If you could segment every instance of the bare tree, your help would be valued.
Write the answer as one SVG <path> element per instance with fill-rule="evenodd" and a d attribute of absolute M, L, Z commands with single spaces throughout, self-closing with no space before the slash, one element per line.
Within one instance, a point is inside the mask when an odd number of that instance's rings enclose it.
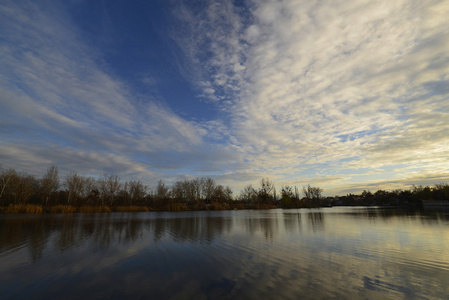
<path fill-rule="evenodd" d="M 171 190 L 172 195 L 175 199 L 177 201 L 195 203 L 199 201 L 200 199 L 201 193 L 199 181 L 195 179 L 196 180 L 188 180 L 186 179 L 181 181 L 177 181 L 174 185 Z"/>
<path fill-rule="evenodd" d="M 108 179 L 108 190 L 110 202 L 111 206 L 114 202 L 114 199 L 115 195 L 119 192 L 121 185 L 120 181 L 117 175 L 110 175 Z"/>
<path fill-rule="evenodd" d="M 263 178 L 260 183 L 261 185 L 260 192 L 264 194 L 269 195 L 271 194 L 274 188 L 274 185 L 272 181 L 268 178 Z"/>
<path fill-rule="evenodd" d="M 66 187 L 68 191 L 68 200 L 67 198 L 68 204 L 69 204 L 73 203 L 79 200 L 79 199 L 85 190 L 86 180 L 84 177 L 79 175 L 74 172 L 70 172 L 67 176 L 64 184 Z"/>
<path fill-rule="evenodd" d="M 272 194 L 274 190 L 274 185 L 272 181 L 268 178 L 263 178 L 260 183 L 261 186 L 259 190 L 259 200 L 263 201 L 262 202 L 262 203 L 266 203 L 270 201 L 272 197 Z"/>
<path fill-rule="evenodd" d="M 85 196 L 85 204 L 92 205 L 100 205 L 101 203 L 100 198 L 100 194 L 99 190 L 98 183 L 94 178 L 90 177 L 85 177 L 85 182 L 83 196 Z"/>
<path fill-rule="evenodd" d="M 4 199 L 6 195 L 11 193 L 12 192 L 11 185 L 11 179 L 12 179 L 17 175 L 14 169 L 10 169 L 8 170 L 3 171 L 0 175 L 0 203 L 4 205 L 5 199 Z"/>
<path fill-rule="evenodd" d="M 240 201 L 255 202 L 257 197 L 257 192 L 253 187 L 251 184 L 249 185 L 244 187 L 239 196 Z"/>
<path fill-rule="evenodd" d="M 187 201 L 191 203 L 195 203 L 199 202 L 201 193 L 200 187 L 199 180 L 195 179 L 191 180 L 185 180 L 183 183 L 184 189 L 185 187 L 187 197 Z"/>
<path fill-rule="evenodd" d="M 182 181 L 178 181 L 171 187 L 170 192 L 171 197 L 175 202 L 179 201 L 183 201 L 186 197 L 186 193 L 185 190 L 183 186 L 183 182 Z"/>
<path fill-rule="evenodd" d="M 121 185 L 120 181 L 117 175 L 113 175 L 103 174 L 103 176 L 98 180 L 98 184 L 102 201 L 102 205 L 104 205 L 107 200 L 111 206 L 112 204 L 113 206 L 115 196 L 117 195 L 120 189 Z"/>
<path fill-rule="evenodd" d="M 209 178 L 201 178 L 200 180 L 201 196 L 202 200 L 210 200 L 212 197 L 213 196 L 216 185 L 215 181 L 213 179 Z"/>
<path fill-rule="evenodd" d="M 319 187 L 311 187 L 310 184 L 307 187 L 303 186 L 303 191 L 304 197 L 310 200 L 319 200 L 322 198 L 321 194 L 323 190 Z"/>
<path fill-rule="evenodd" d="M 13 204 L 26 204 L 32 196 L 38 193 L 39 189 L 39 182 L 31 175 L 24 173 L 18 173 L 13 169 L 9 169 L 4 171 L 0 174 L 0 202 L 2 205 Z"/>
<path fill-rule="evenodd" d="M 43 177 L 41 183 L 41 196 L 44 202 L 46 206 L 48 203 L 49 198 L 52 193 L 56 192 L 59 187 L 58 171 L 57 167 L 53 165 L 47 169 L 46 173 Z"/>
<path fill-rule="evenodd" d="M 123 186 L 120 192 L 119 191 L 119 195 L 121 203 L 126 204 L 124 205 L 129 205 L 131 201 L 130 192 L 130 182 L 124 182 Z"/>
<path fill-rule="evenodd" d="M 154 191 L 154 202 L 157 207 L 163 207 L 169 199 L 170 195 L 170 189 L 166 186 L 162 180 L 159 180 L 157 185 Z"/>
<path fill-rule="evenodd" d="M 132 203 L 137 203 L 141 201 L 144 198 L 146 194 L 147 186 L 143 185 L 140 181 L 130 181 L 129 184 L 129 193 Z"/>
<path fill-rule="evenodd" d="M 232 193 L 233 195 L 233 193 L 232 189 L 228 186 L 226 186 L 224 190 L 224 193 L 226 201 L 229 203 L 232 201 L 233 201 Z"/>
<path fill-rule="evenodd" d="M 97 180 L 97 186 L 99 191 L 99 195 L 101 200 L 101 205 L 105 205 L 105 202 L 107 198 L 108 194 L 107 183 L 107 176 L 105 173 L 102 177 Z"/>
<path fill-rule="evenodd" d="M 285 195 L 291 198 L 292 196 L 293 198 L 293 194 L 292 187 L 288 186 L 283 186 L 281 190 L 282 195 Z"/>
<path fill-rule="evenodd" d="M 226 202 L 226 198 L 225 191 L 224 187 L 221 185 L 217 185 L 214 190 L 213 199 L 213 201 L 217 202 L 222 203 Z"/>
<path fill-rule="evenodd" d="M 196 179 L 188 181 L 188 185 L 190 189 L 191 198 L 190 196 L 190 202 L 196 203 L 200 202 L 201 198 L 201 182 L 199 179 Z"/>
<path fill-rule="evenodd" d="M 83 177 L 84 182 L 82 191 L 81 196 L 87 200 L 96 192 L 96 182 L 94 178 L 90 177 Z"/>
<path fill-rule="evenodd" d="M 19 174 L 14 177 L 13 178 L 13 187 L 15 192 L 14 195 L 14 202 L 17 204 L 24 204 L 28 202 L 28 201 L 36 190 L 37 185 L 37 181 L 35 179 L 32 175 L 23 174 Z"/>
<path fill-rule="evenodd" d="M 165 186 L 164 182 L 161 180 L 159 180 L 156 188 L 155 195 L 158 200 L 165 200 L 169 195 L 169 188 Z"/>

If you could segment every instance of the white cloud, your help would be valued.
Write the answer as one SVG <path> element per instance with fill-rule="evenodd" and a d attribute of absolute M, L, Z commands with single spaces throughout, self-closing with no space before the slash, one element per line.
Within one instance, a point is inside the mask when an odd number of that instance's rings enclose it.
<path fill-rule="evenodd" d="M 239 93 L 244 80 L 244 50 L 245 46 L 240 43 L 241 34 L 245 26 L 243 21 L 238 12 L 238 8 L 234 6 L 231 1 L 206 1 L 194 9 L 188 1 L 184 2 L 176 2 L 173 9 L 173 14 L 180 22 L 173 29 L 171 35 L 178 43 L 187 60 L 182 60 L 178 66 L 185 78 L 201 89 L 200 96 L 209 101 L 217 102 L 225 106 Z"/>
<path fill-rule="evenodd" d="M 179 70 L 198 90 L 198 95 L 222 109 L 219 119 L 207 121 L 188 121 L 151 97 L 137 94 L 103 63 L 99 50 L 88 45 L 61 4 L 13 1 L 0 3 L 0 36 L 5 43 L 0 47 L 0 102 L 2 159 L 24 168 L 33 164 L 43 169 L 56 160 L 61 168 L 75 166 L 80 172 L 91 172 L 93 167 L 131 176 L 165 177 L 210 175 L 236 187 L 249 183 L 257 184 L 259 177 L 270 176 L 280 185 L 307 182 L 326 185 L 333 189 L 356 188 L 365 182 L 371 186 L 383 175 L 387 181 L 402 184 L 414 178 L 446 178 L 449 167 L 449 75 L 449 25 L 446 21 L 449 5 L 446 1 L 345 1 L 319 2 L 293 0 L 289 1 L 249 1 L 245 5 L 235 6 L 232 1 L 204 1 L 193 7 L 189 1 L 173 4 L 173 14 L 177 19 L 170 34 L 176 40 L 186 59 L 178 59 Z M 160 79 L 142 74 L 140 81 L 156 90 Z M 177 175 L 163 175 L 177 170 Z"/>
<path fill-rule="evenodd" d="M 448 106 L 449 36 L 448 24 L 444 20 L 449 5 L 443 1 L 412 2 L 408 1 L 350 1 L 316 2 L 296 1 L 253 1 L 249 6 L 250 19 L 228 6 L 230 2 L 219 2 L 225 6 L 226 22 L 220 22 L 222 15 L 213 9 L 214 3 L 207 5 L 203 13 L 195 11 L 194 18 L 201 20 L 180 43 L 194 64 L 202 58 L 197 67 L 217 80 L 211 80 L 209 86 L 200 86 L 206 96 L 232 82 L 236 87 L 228 94 L 233 102 L 229 111 L 232 121 L 230 133 L 243 153 L 243 158 L 253 163 L 245 165 L 255 173 L 262 171 L 276 177 L 307 164 L 320 164 L 331 172 L 339 172 L 347 168 L 380 168 L 391 165 L 406 164 L 418 167 L 449 168 L 448 153 L 449 136 L 445 134 L 449 128 Z M 204 50 L 203 36 L 208 36 L 214 42 Z M 240 61 L 239 72 L 228 71 L 235 61 Z M 184 6 L 183 16 L 193 17 Z M 292 181 L 287 174 L 283 179 Z M 346 158 L 352 158 L 346 162 L 339 162 Z"/>
<path fill-rule="evenodd" d="M 65 8 L 53 3 L 38 3 L 23 1 L 11 1 L 0 4 L 0 16 L 1 38 L 6 42 L 0 49 L 0 68 L 3 72 L 0 78 L 0 111 L 2 122 L 1 134 L 3 167 L 12 167 L 41 175 L 50 164 L 57 164 L 61 170 L 73 170 L 83 174 L 98 174 L 105 171 L 117 174 L 125 178 L 147 178 L 157 181 L 156 174 L 163 178 L 163 172 L 174 168 L 192 169 L 192 159 L 201 160 L 197 152 L 209 150 L 209 145 L 204 145 L 203 138 L 207 133 L 202 125 L 179 117 L 170 108 L 134 91 L 105 66 L 98 51 L 85 43 L 81 33 L 75 26 Z M 215 158 L 210 156 L 215 153 L 212 148 L 211 155 L 204 157 L 202 162 L 196 162 L 196 168 L 202 168 Z M 158 84 L 153 78 L 144 77 L 143 82 L 152 85 Z M 212 164 L 216 168 L 220 169 L 220 165 Z"/>

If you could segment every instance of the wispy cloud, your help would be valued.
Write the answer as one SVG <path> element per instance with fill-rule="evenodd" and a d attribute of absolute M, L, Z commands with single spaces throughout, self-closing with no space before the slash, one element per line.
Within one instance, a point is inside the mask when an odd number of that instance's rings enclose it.
<path fill-rule="evenodd" d="M 245 14 L 229 2 L 221 1 L 222 10 L 216 10 L 216 2 L 207 2 L 201 11 L 178 11 L 182 21 L 195 25 L 180 42 L 192 64 L 206 72 L 211 80 L 197 84 L 213 100 L 218 98 L 217 90 L 226 91 L 227 84 L 232 82 L 233 90 L 227 94 L 232 102 L 230 113 L 232 123 L 230 130 L 250 167 L 254 172 L 262 172 L 287 181 L 292 176 L 287 171 L 301 170 L 303 165 L 319 164 L 329 172 L 339 172 L 343 169 L 368 169 L 401 164 L 412 165 L 423 171 L 439 167 L 449 168 L 448 104 L 449 68 L 449 25 L 443 20 L 449 9 L 448 3 L 444 1 L 413 2 L 407 1 L 338 1 L 323 3 L 308 1 L 255 1 L 247 3 Z M 206 38 L 217 42 L 210 44 Z M 305 175 L 300 177 L 311 180 Z M 238 63 L 238 68 L 231 70 Z"/>
<path fill-rule="evenodd" d="M 58 164 L 60 168 L 89 174 L 107 172 L 116 173 L 125 177 L 133 176 L 157 179 L 156 174 L 163 177 L 165 170 L 191 168 L 190 164 L 200 148 L 209 149 L 203 143 L 203 137 L 207 135 L 202 125 L 181 118 L 165 105 L 154 99 L 139 94 L 132 90 L 117 76 L 101 63 L 101 54 L 85 42 L 65 9 L 51 3 L 40 3 L 21 1 L 13 1 L 0 4 L 2 36 L 6 46 L 0 47 L 0 66 L 4 75 L 0 77 L 2 128 L 2 166 L 9 166 L 39 174 L 50 164 Z M 175 157 L 184 156 L 185 162 Z"/>
<path fill-rule="evenodd" d="M 245 80 L 244 71 L 244 65 L 246 58 L 244 52 L 246 45 L 242 43 L 241 36 L 247 24 L 245 12 L 245 7 L 235 7 L 231 1 L 201 1 L 201 4 L 193 5 L 187 1 L 177 1 L 173 6 L 173 15 L 177 17 L 178 22 L 171 32 L 171 36 L 177 41 L 186 59 L 181 61 L 179 68 L 186 78 L 199 88 L 201 97 L 208 101 L 221 102 L 220 104 L 230 104 L 239 93 Z"/>
<path fill-rule="evenodd" d="M 131 174 L 159 176 L 211 175 L 236 188 L 256 182 L 263 176 L 270 176 L 279 184 L 313 183 L 337 191 L 389 181 L 404 184 L 426 176 L 438 182 L 446 179 L 449 166 L 449 24 L 446 20 L 449 10 L 448 1 L 339 1 L 325 2 L 288 0 L 282 1 L 247 1 L 237 5 L 232 1 L 176 1 L 169 4 L 172 13 L 170 37 L 176 41 L 182 55 L 172 49 L 179 73 L 194 86 L 205 105 L 215 105 L 220 111 L 216 120 L 190 120 L 173 113 L 177 110 L 152 96 L 139 94 L 103 61 L 101 50 L 89 45 L 64 5 L 47 2 L 6 1 L 0 4 L 0 36 L 5 43 L 0 47 L 0 105 L 3 158 L 24 166 L 33 160 L 48 163 L 58 150 L 77 158 L 80 172 L 94 166 Z M 149 73 L 140 77 L 147 89 L 157 89 L 161 79 Z"/>

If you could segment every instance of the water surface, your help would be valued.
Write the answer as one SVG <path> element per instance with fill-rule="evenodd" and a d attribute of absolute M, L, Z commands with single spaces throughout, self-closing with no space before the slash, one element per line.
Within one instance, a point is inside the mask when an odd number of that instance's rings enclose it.
<path fill-rule="evenodd" d="M 149 299 L 299 299 L 447 299 L 449 295 L 449 212 L 406 212 L 393 209 L 336 207 L 319 209 L 247 211 L 118 213 L 27 216 L 21 215 L 0 215 L 0 293 L 2 299 L 104 299 L 126 299 L 130 298 Z"/>

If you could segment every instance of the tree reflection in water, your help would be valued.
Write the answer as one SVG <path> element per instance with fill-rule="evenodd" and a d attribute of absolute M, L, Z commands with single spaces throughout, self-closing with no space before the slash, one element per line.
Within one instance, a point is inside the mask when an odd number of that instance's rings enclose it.
<path fill-rule="evenodd" d="M 69 290 L 73 298 L 126 298 L 133 297 L 170 298 L 261 298 L 273 295 L 283 298 L 295 299 L 315 295 L 317 299 L 346 297 L 361 298 L 437 298 L 449 294 L 449 261 L 446 257 L 449 244 L 449 223 L 448 214 L 422 211 L 410 212 L 365 207 L 361 208 L 342 208 L 247 211 L 121 213 L 26 216 L 22 215 L 0 215 L 0 291 L 3 295 L 24 298 L 55 298 L 66 297 Z"/>
<path fill-rule="evenodd" d="M 273 240 L 280 231 L 300 234 L 303 227 L 310 228 L 315 232 L 325 231 L 325 214 L 319 209 L 303 210 L 293 209 L 291 210 L 275 210 L 279 213 L 254 213 L 250 211 L 242 217 L 233 212 L 192 212 L 170 213 L 166 212 L 156 213 L 110 213 L 31 216 L 19 215 L 5 215 L 0 218 L 0 253 L 11 252 L 25 248 L 29 250 L 33 263 L 42 258 L 42 251 L 47 247 L 49 242 L 53 241 L 55 248 L 61 252 L 74 247 L 87 246 L 96 251 L 106 249 L 112 244 L 132 244 L 143 237 L 149 235 L 156 244 L 166 236 L 176 242 L 210 243 L 218 236 L 229 233 L 236 229 L 243 230 L 252 236 L 260 233 L 266 240 Z M 374 222 L 378 219 L 386 221 L 395 219 L 400 215 L 410 218 L 417 217 L 423 225 L 431 225 L 437 222 L 448 221 L 448 214 L 406 212 L 402 211 L 368 208 L 358 208 L 349 211 L 335 214 L 356 219 L 370 220 Z M 281 229 L 279 221 L 283 225 Z"/>
<path fill-rule="evenodd" d="M 230 231 L 233 225 L 231 218 L 200 216 L 183 217 L 180 215 L 173 218 L 167 213 L 161 217 L 146 218 L 145 213 L 106 213 L 104 214 L 80 214 L 40 216 L 6 216 L 0 219 L 0 253 L 20 250 L 25 247 L 30 251 L 33 263 L 41 258 L 43 250 L 51 240 L 58 251 L 63 252 L 70 248 L 87 245 L 94 250 L 107 249 L 111 244 L 132 244 L 146 235 L 150 235 L 156 243 L 168 234 L 175 242 L 192 242 L 209 243 L 213 241 L 214 237 Z"/>

